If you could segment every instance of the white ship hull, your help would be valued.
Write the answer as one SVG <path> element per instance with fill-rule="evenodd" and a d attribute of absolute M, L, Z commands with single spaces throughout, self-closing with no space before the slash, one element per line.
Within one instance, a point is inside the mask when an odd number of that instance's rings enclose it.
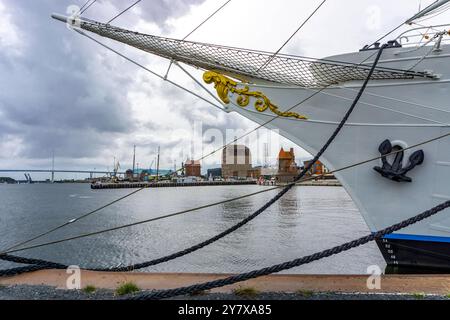
<path fill-rule="evenodd" d="M 337 56 L 321 60 L 283 55 L 275 55 L 263 52 L 153 36 L 127 30 L 85 19 L 53 15 L 54 19 L 67 23 L 84 36 L 86 31 L 118 41 L 155 55 L 194 66 L 203 70 L 213 70 L 248 80 L 250 84 L 236 82 L 212 71 L 208 71 L 203 77 L 206 82 L 215 84 L 219 96 L 230 112 L 234 111 L 260 124 L 264 124 L 273 119 L 268 126 L 313 154 L 317 154 L 341 121 L 353 102 L 378 52 L 371 50 Z M 334 170 L 380 156 L 379 145 L 388 139 L 394 145 L 404 149 L 450 132 L 450 46 L 443 45 L 438 51 L 427 45 L 415 48 L 402 48 L 391 42 L 391 47 L 385 49 L 369 84 L 356 108 L 342 130 L 321 159 L 330 169 Z M 335 174 L 353 199 L 371 231 L 377 231 L 402 221 L 450 199 L 450 137 L 417 147 L 424 152 L 424 161 L 406 174 L 412 182 L 395 182 L 373 169 L 382 165 L 381 159 Z M 378 242 L 388 264 L 427 266 L 450 269 L 450 212 L 446 210 L 437 215 Z M 306 120 L 283 116 L 274 119 L 276 113 L 286 111 L 318 90 L 308 89 L 315 86 L 327 88 L 291 111 L 308 116 Z M 404 150 L 403 169 L 407 166 L 411 157 L 418 149 Z M 436 9 L 448 1 L 441 1 L 422 11 L 416 18 Z M 439 32 L 429 41 L 438 44 L 446 32 Z M 273 104 L 279 107 L 278 112 Z"/>
<path fill-rule="evenodd" d="M 380 144 L 387 139 L 405 148 L 450 132 L 450 46 L 444 46 L 440 52 L 434 52 L 417 65 L 416 70 L 430 70 L 441 75 L 439 80 L 377 80 L 370 83 L 351 117 L 339 135 L 321 159 L 332 171 L 352 164 L 380 156 L 378 149 Z M 419 149 L 424 151 L 425 161 L 407 174 L 413 181 L 400 183 L 384 178 L 372 168 L 381 165 L 381 160 L 340 172 L 336 175 L 356 204 L 371 231 L 377 231 L 406 219 L 450 199 L 450 137 L 407 151 L 403 161 L 406 167 L 410 154 Z M 312 154 L 316 154 L 333 132 L 349 108 L 363 82 L 348 82 L 326 89 L 292 111 L 306 115 L 308 120 L 279 117 L 266 126 L 278 130 L 281 135 L 291 140 Z M 447 210 L 430 219 L 403 230 L 379 243 L 388 263 L 440 267 L 450 267 L 450 216 Z M 285 87 L 272 84 L 250 85 L 250 91 L 261 91 L 284 112 L 318 90 L 293 87 Z M 386 49 L 378 66 L 394 68 L 407 69 L 416 64 L 431 48 L 425 47 L 413 52 L 406 53 L 409 49 L 396 48 Z M 252 109 L 252 102 L 244 109 L 236 104 L 236 96 L 230 95 L 229 111 L 235 111 L 261 125 L 276 116 L 269 110 L 262 113 Z M 421 249 L 422 245 L 429 246 L 430 242 L 442 244 L 449 254 L 444 262 L 426 262 L 427 258 L 418 258 L 419 252 L 429 249 Z M 375 51 L 364 51 L 330 58 L 334 60 L 359 63 Z M 395 243 L 411 240 L 409 248 L 417 248 L 415 253 L 405 258 L 401 247 L 396 248 Z M 446 253 L 437 252 L 433 254 L 441 255 Z"/>

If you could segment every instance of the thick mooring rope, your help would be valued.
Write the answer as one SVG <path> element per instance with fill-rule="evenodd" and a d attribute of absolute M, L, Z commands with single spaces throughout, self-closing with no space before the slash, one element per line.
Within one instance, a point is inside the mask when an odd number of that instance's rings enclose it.
<path fill-rule="evenodd" d="M 244 199 L 275 190 L 281 189 L 284 187 L 279 186 L 271 188 L 233 198 L 189 209 L 140 221 L 111 228 L 101 230 L 89 233 L 82 234 L 75 236 L 25 247 L 0 252 L 0 258 L 5 255 L 27 250 L 39 248 L 85 238 L 127 228 L 166 219 L 204 209 L 215 207 L 222 204 L 229 203 Z M 296 185 L 299 183 L 315 180 L 319 180 L 329 174 L 333 174 L 358 167 L 371 162 L 387 157 L 394 156 L 405 151 L 415 149 L 419 147 L 445 138 L 450 136 L 450 132 L 445 134 L 419 143 L 400 150 L 394 151 L 388 154 L 368 159 L 342 167 L 338 169 L 316 176 L 311 176 L 292 183 L 292 184 Z"/>
<path fill-rule="evenodd" d="M 384 44 L 379 50 L 377 55 L 371 68 L 368 75 L 349 109 L 338 126 L 322 148 L 310 163 L 309 165 L 305 167 L 293 183 L 287 186 L 279 193 L 254 213 L 240 222 L 216 236 L 189 248 L 162 258 L 126 267 L 106 269 L 91 269 L 97 271 L 114 271 L 118 272 L 138 269 L 169 261 L 191 253 L 207 246 L 221 239 L 231 233 L 237 230 L 260 215 L 280 199 L 295 186 L 295 183 L 302 179 L 309 171 L 326 151 L 338 135 L 350 117 L 364 92 L 377 65 L 386 46 Z M 38 265 L 44 267 L 48 266 L 49 269 L 56 267 L 60 270 L 63 266 L 56 263 L 40 260 L 34 260 L 34 262 L 38 262 L 38 264 L 34 263 L 29 264 Z M 11 261 L 8 259 L 14 259 L 17 261 L 24 261 L 18 263 L 28 263 L 28 259 L 21 257 L 12 257 L 8 255 L 0 255 L 0 260 Z M 27 272 L 25 267 L 23 272 Z"/>
<path fill-rule="evenodd" d="M 200 292 L 233 284 L 255 278 L 268 275 L 290 269 L 332 256 L 360 246 L 410 226 L 434 215 L 450 207 L 450 200 L 414 217 L 385 229 L 372 234 L 327 250 L 284 263 L 261 269 L 218 280 L 175 289 L 157 291 L 141 294 L 131 299 L 136 300 L 154 300 L 165 299 L 177 296 L 185 295 L 196 292 Z"/>
<path fill-rule="evenodd" d="M 29 266 L 16 268 L 5 270 L 0 270 L 0 277 L 11 277 L 19 275 L 25 273 L 33 272 L 43 270 L 49 269 L 48 268 L 44 266 L 34 265 L 33 266 Z"/>

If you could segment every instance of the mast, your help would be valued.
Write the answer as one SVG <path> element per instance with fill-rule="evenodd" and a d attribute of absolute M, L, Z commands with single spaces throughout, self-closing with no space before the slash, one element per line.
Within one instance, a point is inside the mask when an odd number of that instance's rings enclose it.
<path fill-rule="evenodd" d="M 405 24 L 409 24 L 418 19 L 432 12 L 450 1 L 450 0 L 439 0 L 422 10 L 418 13 L 406 21 Z"/>
<path fill-rule="evenodd" d="M 158 147 L 157 163 L 157 170 L 156 177 L 156 181 L 159 181 L 159 174 L 160 158 L 160 147 Z"/>
<path fill-rule="evenodd" d="M 118 162 L 115 156 L 114 158 L 113 168 L 114 172 L 114 177 L 117 177 L 117 173 L 119 169 L 120 163 L 119 165 L 119 160 Z"/>
<path fill-rule="evenodd" d="M 132 167 L 133 175 L 133 181 L 135 176 L 136 158 L 136 145 L 134 145 L 133 160 L 133 169 Z"/>
<path fill-rule="evenodd" d="M 52 154 L 52 170 L 51 179 L 51 183 L 54 183 L 54 177 L 55 171 L 54 173 L 55 167 L 55 153 L 53 149 Z"/>

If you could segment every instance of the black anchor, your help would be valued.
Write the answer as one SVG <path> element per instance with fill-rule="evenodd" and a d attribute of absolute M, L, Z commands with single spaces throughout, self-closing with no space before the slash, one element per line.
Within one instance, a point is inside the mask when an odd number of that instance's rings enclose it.
<path fill-rule="evenodd" d="M 393 147 L 390 140 L 386 139 L 379 147 L 379 151 L 383 157 L 381 158 L 383 165 L 382 167 L 374 167 L 374 170 L 380 173 L 384 177 L 391 180 L 398 182 L 412 182 L 411 178 L 406 176 L 406 174 L 417 166 L 422 164 L 424 160 L 425 156 L 423 150 L 415 151 L 409 158 L 409 163 L 404 169 L 403 166 L 404 151 L 396 152 L 394 160 L 392 164 L 390 164 L 387 159 L 387 156 L 393 152 Z"/>

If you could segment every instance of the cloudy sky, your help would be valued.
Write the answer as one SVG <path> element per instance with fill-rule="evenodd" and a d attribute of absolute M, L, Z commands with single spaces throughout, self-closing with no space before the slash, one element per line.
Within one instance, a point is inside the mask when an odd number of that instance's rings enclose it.
<path fill-rule="evenodd" d="M 190 143 L 195 124 L 202 124 L 204 130 L 213 129 L 219 132 L 234 129 L 245 132 L 255 128 L 255 124 L 236 114 L 227 114 L 151 75 L 67 28 L 64 24 L 51 19 L 50 14 L 54 12 L 65 14 L 71 5 L 83 5 L 85 0 L 0 0 L 0 169 L 27 168 L 50 169 L 51 155 L 55 151 L 57 169 L 69 169 L 105 170 L 112 167 L 114 157 L 120 160 L 123 170 L 131 166 L 133 144 L 137 145 L 137 160 L 141 167 L 149 167 L 154 158 L 159 145 L 162 151 L 162 167 L 172 168 L 188 157 L 198 158 L 224 142 L 205 137 L 204 149 L 193 153 Z M 433 1 L 400 0 L 329 0 L 318 13 L 282 52 L 319 57 L 358 50 L 415 13 L 421 4 L 426 6 Z M 290 0 L 232 0 L 226 8 L 189 38 L 191 40 L 271 51 L 275 51 L 321 1 Z M 182 38 L 225 1 L 213 0 L 143 0 L 140 4 L 115 21 L 116 25 L 151 34 Z M 108 20 L 135 0 L 99 0 L 84 15 L 99 21 Z M 101 40 L 163 75 L 169 62 L 110 41 Z M 174 68 L 169 75 L 171 79 L 203 94 L 184 74 Z M 290 141 L 282 139 L 281 143 L 285 148 L 295 147 L 299 159 L 309 156 Z M 205 161 L 204 168 L 218 166 L 220 157 L 214 156 Z M 255 154 L 253 158 L 255 165 L 264 160 Z"/>

